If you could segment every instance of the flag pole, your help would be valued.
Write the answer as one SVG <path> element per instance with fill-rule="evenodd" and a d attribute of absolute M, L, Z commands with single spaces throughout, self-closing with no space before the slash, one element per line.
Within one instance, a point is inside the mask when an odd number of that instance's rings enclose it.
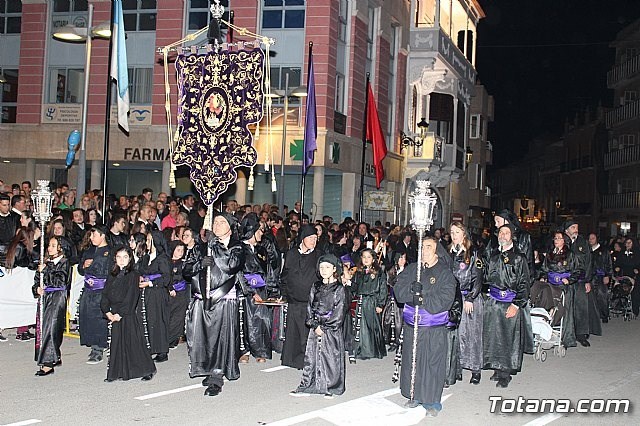
<path fill-rule="evenodd" d="M 364 188 L 365 166 L 366 147 L 367 127 L 367 114 L 368 110 L 369 94 L 370 74 L 368 71 L 366 74 L 365 96 L 364 113 L 363 125 L 362 144 L 362 150 L 361 173 L 360 191 L 359 204 L 360 202 L 359 211 L 359 221 L 364 221 L 363 213 L 364 197 Z"/>
<path fill-rule="evenodd" d="M 306 175 L 308 171 L 306 164 L 307 146 L 307 138 L 305 136 L 303 146 L 303 154 L 302 175 L 301 188 L 300 211 L 300 223 L 302 224 L 303 219 L 304 215 L 304 201 L 305 189 Z M 307 87 L 307 93 L 310 89 L 310 82 L 312 67 L 311 69 L 312 59 L 313 42 L 311 40 L 309 43 L 308 58 Z M 308 114 L 309 114 L 308 109 L 305 113 L 305 121 L 309 120 Z M 285 121 L 287 117 L 287 111 L 285 111 Z M 285 94 L 286 97 L 289 94 Z"/>
<path fill-rule="evenodd" d="M 111 101 L 112 78 L 111 73 L 111 66 L 113 51 L 115 2 L 111 0 L 111 13 L 110 24 L 111 36 L 109 39 L 108 62 L 107 81 L 107 87 L 105 105 L 104 132 L 103 153 L 102 200 L 102 217 L 103 223 L 108 223 L 107 210 L 107 186 L 108 164 L 108 159 L 110 135 Z"/>

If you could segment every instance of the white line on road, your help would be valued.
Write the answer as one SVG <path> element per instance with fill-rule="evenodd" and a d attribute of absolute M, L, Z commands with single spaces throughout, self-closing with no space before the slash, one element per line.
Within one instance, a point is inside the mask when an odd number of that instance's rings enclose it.
<path fill-rule="evenodd" d="M 279 366 L 268 368 L 260 371 L 264 372 L 269 373 L 290 368 L 291 367 L 280 365 L 282 366 Z"/>
<path fill-rule="evenodd" d="M 534 420 L 525 424 L 524 426 L 543 426 L 548 424 L 562 417 L 562 415 L 561 414 L 553 413 L 549 413 Z"/>
<path fill-rule="evenodd" d="M 172 394 L 178 393 L 199 388 L 203 388 L 202 384 L 198 383 L 193 385 L 183 387 L 169 390 L 136 397 L 134 399 L 142 401 L 159 397 Z"/>
<path fill-rule="evenodd" d="M 14 423 L 3 425 L 4 426 L 24 426 L 39 423 L 43 422 L 42 421 L 37 419 L 31 419 L 27 420 Z"/>

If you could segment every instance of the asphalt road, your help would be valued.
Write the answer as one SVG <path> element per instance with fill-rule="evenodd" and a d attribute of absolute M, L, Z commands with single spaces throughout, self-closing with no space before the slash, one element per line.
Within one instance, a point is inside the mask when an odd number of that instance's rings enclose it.
<path fill-rule="evenodd" d="M 465 372 L 463 381 L 445 390 L 443 397 L 443 409 L 437 418 L 424 418 L 424 408 L 406 409 L 401 406 L 405 400 L 391 381 L 394 358 L 390 355 L 382 360 L 359 361 L 356 365 L 347 365 L 347 392 L 331 401 L 320 397 L 294 398 L 287 394 L 298 385 L 300 371 L 280 367 L 278 355 L 265 364 L 252 363 L 241 366 L 240 380 L 227 383 L 218 397 L 204 397 L 200 379 L 189 379 L 185 344 L 171 351 L 168 362 L 158 364 L 158 373 L 151 382 L 133 381 L 105 383 L 106 361 L 96 365 L 86 365 L 89 348 L 80 347 L 77 339 L 66 338 L 62 347 L 64 364 L 49 377 L 34 377 L 37 367 L 33 359 L 33 344 L 15 341 L 15 330 L 4 330 L 9 342 L 0 343 L 0 424 L 50 424 L 117 425 L 140 424 L 241 425 L 398 425 L 431 424 L 553 425 L 640 424 L 633 412 L 636 404 L 640 402 L 640 363 L 637 358 L 640 347 L 640 321 L 625 322 L 620 318 L 603 325 L 604 337 L 591 337 L 591 348 L 571 348 L 564 359 L 550 353 L 544 364 L 526 355 L 523 372 L 515 376 L 508 389 L 499 389 L 488 379 L 491 372 L 484 372 L 482 381 L 477 387 L 468 383 L 470 372 Z M 631 410 L 626 414 L 531 413 L 525 414 L 490 413 L 491 396 L 506 398 L 560 398 L 568 400 L 630 398 Z"/>

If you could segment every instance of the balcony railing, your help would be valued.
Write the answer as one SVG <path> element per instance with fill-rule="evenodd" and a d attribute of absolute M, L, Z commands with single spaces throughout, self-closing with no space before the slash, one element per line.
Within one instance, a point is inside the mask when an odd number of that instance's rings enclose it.
<path fill-rule="evenodd" d="M 631 192 L 618 194 L 605 194 L 603 197 L 603 209 L 636 209 L 640 208 L 640 190 L 635 192 Z"/>
<path fill-rule="evenodd" d="M 605 169 L 610 169 L 618 167 L 622 167 L 638 163 L 640 163 L 640 146 L 636 146 L 624 149 L 615 151 L 605 154 L 604 163 Z"/>
<path fill-rule="evenodd" d="M 607 128 L 611 128 L 615 125 L 628 120 L 640 117 L 640 100 L 638 100 L 612 110 L 606 114 L 606 124 Z"/>
<path fill-rule="evenodd" d="M 630 59 L 616 66 L 607 73 L 607 84 L 608 88 L 613 88 L 614 85 L 622 80 L 626 79 L 635 75 L 640 72 L 640 55 L 636 55 Z"/>

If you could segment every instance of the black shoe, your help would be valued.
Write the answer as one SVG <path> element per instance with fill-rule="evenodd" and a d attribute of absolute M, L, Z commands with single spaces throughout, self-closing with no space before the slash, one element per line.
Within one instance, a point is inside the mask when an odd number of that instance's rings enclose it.
<path fill-rule="evenodd" d="M 114 379 L 105 378 L 104 381 L 104 382 L 109 383 L 113 382 L 116 380 Z"/>
<path fill-rule="evenodd" d="M 141 380 L 144 381 L 149 381 L 153 379 L 154 374 L 153 373 L 142 377 Z"/>
<path fill-rule="evenodd" d="M 588 340 L 583 338 L 577 341 L 584 347 L 590 347 L 590 344 Z"/>
<path fill-rule="evenodd" d="M 29 339 L 33 339 L 37 336 L 29 331 L 26 332 L 22 334 L 26 334 L 26 337 L 27 335 Z"/>
<path fill-rule="evenodd" d="M 349 356 L 349 363 L 352 364 L 356 364 L 356 358 L 352 356 Z"/>
<path fill-rule="evenodd" d="M 157 363 L 164 362 L 168 361 L 168 354 L 166 353 L 160 353 L 162 354 L 157 354 L 155 358 L 153 358 L 153 361 Z"/>
<path fill-rule="evenodd" d="M 476 385 L 480 383 L 481 377 L 481 372 L 472 372 L 472 375 L 470 380 L 470 384 L 472 384 Z"/>
<path fill-rule="evenodd" d="M 47 371 L 45 371 L 42 369 L 38 370 L 35 374 L 35 376 L 40 376 L 38 377 L 54 374 L 55 370 L 52 368 Z"/>
<path fill-rule="evenodd" d="M 509 384 L 512 379 L 511 376 L 506 376 L 508 377 L 501 377 L 498 381 L 496 385 L 496 387 L 503 388 L 507 388 Z"/>
<path fill-rule="evenodd" d="M 54 364 L 54 368 L 56 366 L 61 366 L 62 364 L 62 359 L 61 358 Z"/>
<path fill-rule="evenodd" d="M 208 376 L 206 377 L 202 380 L 202 386 L 208 387 L 209 385 L 210 387 L 210 377 Z"/>
<path fill-rule="evenodd" d="M 205 391 L 204 395 L 209 396 L 217 396 L 222 390 L 223 389 L 219 386 L 214 384 L 207 387 L 207 388 Z"/>
<path fill-rule="evenodd" d="M 497 370 L 496 370 L 490 378 L 489 380 L 492 381 L 498 381 L 500 379 L 500 375 Z"/>
<path fill-rule="evenodd" d="M 23 342 L 26 342 L 30 340 L 32 338 L 28 332 L 24 332 L 20 334 L 17 334 L 15 339 Z"/>
<path fill-rule="evenodd" d="M 414 400 L 409 400 L 404 404 L 404 408 L 415 408 L 422 404 Z"/>
<path fill-rule="evenodd" d="M 608 318 L 603 318 L 602 321 L 602 323 L 608 323 Z"/>

